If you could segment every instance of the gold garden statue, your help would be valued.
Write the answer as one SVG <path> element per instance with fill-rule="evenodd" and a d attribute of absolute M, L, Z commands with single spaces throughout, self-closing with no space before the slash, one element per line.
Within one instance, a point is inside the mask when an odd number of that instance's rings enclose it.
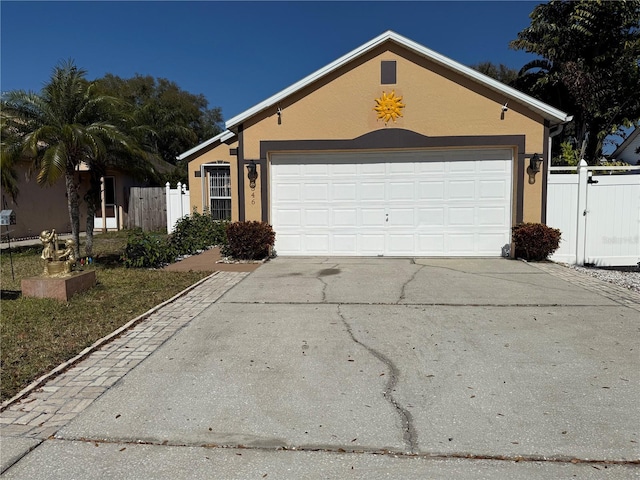
<path fill-rule="evenodd" d="M 70 274 L 76 261 L 74 250 L 75 242 L 71 239 L 65 240 L 65 249 L 59 249 L 58 236 L 54 228 L 51 231 L 47 230 L 42 231 L 39 237 L 43 244 L 43 249 L 41 257 L 44 261 L 44 275 L 49 276 L 53 276 Z"/>

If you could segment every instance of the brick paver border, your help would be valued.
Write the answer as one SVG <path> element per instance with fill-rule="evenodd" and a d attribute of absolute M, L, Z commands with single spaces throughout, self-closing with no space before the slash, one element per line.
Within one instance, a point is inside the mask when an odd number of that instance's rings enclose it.
<path fill-rule="evenodd" d="M 640 293 L 634 291 L 602 280 L 576 270 L 564 265 L 550 262 L 532 262 L 531 265 L 545 272 L 579 286 L 628 307 L 640 312 Z"/>

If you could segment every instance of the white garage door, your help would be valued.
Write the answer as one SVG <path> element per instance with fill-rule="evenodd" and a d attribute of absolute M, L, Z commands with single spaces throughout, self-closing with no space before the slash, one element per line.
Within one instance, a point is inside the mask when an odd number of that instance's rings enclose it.
<path fill-rule="evenodd" d="M 271 160 L 271 222 L 276 233 L 276 251 L 278 255 L 395 256 L 499 256 L 504 245 L 510 243 L 512 174 L 512 151 L 508 149 L 494 150 L 465 150 L 300 154 L 273 154 Z"/>

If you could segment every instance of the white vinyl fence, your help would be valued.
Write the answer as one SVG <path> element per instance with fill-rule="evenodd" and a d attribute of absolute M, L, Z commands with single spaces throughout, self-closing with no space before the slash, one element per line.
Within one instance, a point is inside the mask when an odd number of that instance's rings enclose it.
<path fill-rule="evenodd" d="M 560 247 L 550 259 L 554 261 L 580 265 L 591 264 L 598 266 L 619 266 L 636 265 L 640 260 L 640 176 L 639 167 L 589 167 L 583 160 L 577 169 L 578 173 L 560 173 L 558 167 L 552 167 L 548 179 L 547 214 L 547 225 L 561 230 L 562 236 Z M 604 170 L 612 175 L 593 175 L 593 172 Z"/>
<path fill-rule="evenodd" d="M 166 197 L 167 229 L 167 233 L 171 233 L 174 231 L 176 222 L 185 216 L 190 214 L 190 194 L 185 185 L 180 182 L 177 183 L 177 188 L 172 190 L 168 181 L 165 186 L 166 190 Z"/>

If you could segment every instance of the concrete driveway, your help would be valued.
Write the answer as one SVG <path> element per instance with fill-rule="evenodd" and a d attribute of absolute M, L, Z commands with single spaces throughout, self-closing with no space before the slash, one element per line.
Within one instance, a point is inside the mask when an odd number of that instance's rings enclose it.
<path fill-rule="evenodd" d="M 541 267 L 502 259 L 393 259 L 279 258 L 260 267 L 194 319 L 72 421 L 6 472 L 6 478 L 447 478 L 631 478 L 640 475 L 640 357 L 638 352 L 640 306 L 621 289 L 579 277 L 558 266 Z"/>

